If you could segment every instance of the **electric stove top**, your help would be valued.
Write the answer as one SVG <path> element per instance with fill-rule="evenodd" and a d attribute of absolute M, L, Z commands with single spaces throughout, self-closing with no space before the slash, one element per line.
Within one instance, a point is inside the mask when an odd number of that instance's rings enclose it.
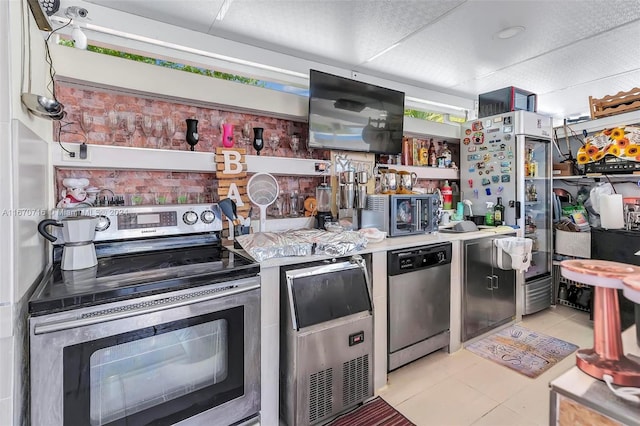
<path fill-rule="evenodd" d="M 251 260 L 229 251 L 221 245 L 216 235 L 204 235 L 195 237 L 111 242 L 95 244 L 99 263 L 95 267 L 72 271 L 61 270 L 60 265 L 61 249 L 54 249 L 54 264 L 46 273 L 29 302 L 29 314 L 40 315 L 153 294 L 227 281 L 257 275 L 259 271 L 259 265 Z"/>

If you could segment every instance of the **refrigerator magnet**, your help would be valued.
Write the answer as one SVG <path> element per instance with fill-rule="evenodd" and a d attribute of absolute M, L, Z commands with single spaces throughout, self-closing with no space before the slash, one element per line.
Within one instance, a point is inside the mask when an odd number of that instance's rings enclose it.
<path fill-rule="evenodd" d="M 488 178 L 482 178 L 482 185 L 485 186 L 490 185 L 491 182 L 490 181 Z"/>
<path fill-rule="evenodd" d="M 467 136 L 471 134 L 471 129 L 465 129 L 465 133 Z"/>
<path fill-rule="evenodd" d="M 492 188 L 488 187 L 486 188 L 485 189 L 485 193 L 487 196 L 491 196 L 492 195 L 491 193 L 491 189 Z"/>
<path fill-rule="evenodd" d="M 476 152 L 477 148 L 476 146 L 470 145 L 472 146 L 468 146 L 467 150 L 469 151 L 467 152 Z"/>
<path fill-rule="evenodd" d="M 477 132 L 481 130 L 483 130 L 483 125 L 481 121 L 475 121 L 477 122 L 473 122 L 471 128 L 473 131 Z"/>
<path fill-rule="evenodd" d="M 492 182 L 495 183 L 499 183 L 500 181 L 500 176 L 496 175 L 492 175 L 491 178 Z"/>
<path fill-rule="evenodd" d="M 510 182 L 510 175 L 508 174 L 503 174 L 501 177 L 501 182 L 508 183 L 506 182 Z"/>
<path fill-rule="evenodd" d="M 474 144 L 479 145 L 484 143 L 484 133 L 479 131 L 477 132 L 475 132 L 472 138 Z"/>
<path fill-rule="evenodd" d="M 466 145 L 469 145 L 471 141 L 470 138 L 467 137 L 463 139 L 463 143 Z"/>

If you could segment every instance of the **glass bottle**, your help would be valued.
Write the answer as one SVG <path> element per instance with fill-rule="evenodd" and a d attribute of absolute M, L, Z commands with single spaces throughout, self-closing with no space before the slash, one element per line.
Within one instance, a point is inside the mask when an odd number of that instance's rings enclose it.
<path fill-rule="evenodd" d="M 440 156 L 444 158 L 444 167 L 450 167 L 451 165 L 452 158 L 452 154 L 449 148 L 448 147 L 447 142 L 443 142 L 443 148 Z"/>
<path fill-rule="evenodd" d="M 428 165 L 432 167 L 437 167 L 437 158 L 436 149 L 432 138 L 430 141 L 430 145 L 428 151 Z"/>
<path fill-rule="evenodd" d="M 497 203 L 494 207 L 494 224 L 495 226 L 499 226 L 504 224 L 504 214 L 505 208 L 503 204 L 502 203 L 502 197 L 498 197 L 497 199 Z"/>
<path fill-rule="evenodd" d="M 420 162 L 420 166 L 425 166 L 429 165 L 429 150 L 427 146 L 427 143 L 428 142 L 424 141 L 421 143 L 421 147 L 419 153 Z"/>

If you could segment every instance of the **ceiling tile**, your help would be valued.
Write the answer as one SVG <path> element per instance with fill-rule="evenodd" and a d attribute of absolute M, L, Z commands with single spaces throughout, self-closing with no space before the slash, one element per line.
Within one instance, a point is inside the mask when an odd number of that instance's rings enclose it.
<path fill-rule="evenodd" d="M 208 32 L 213 23 L 218 12 L 222 5 L 224 0 L 85 0 L 88 2 L 128 13 L 153 20 L 204 33 Z"/>

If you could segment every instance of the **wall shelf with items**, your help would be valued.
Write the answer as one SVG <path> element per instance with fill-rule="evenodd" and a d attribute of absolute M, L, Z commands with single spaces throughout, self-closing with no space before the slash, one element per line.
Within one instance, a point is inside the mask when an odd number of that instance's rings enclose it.
<path fill-rule="evenodd" d="M 427 167 L 398 165 L 390 164 L 377 164 L 376 168 L 387 168 L 399 171 L 415 172 L 418 178 L 418 179 L 437 180 L 458 180 L 460 175 L 458 169 L 448 168 Z"/>
<path fill-rule="evenodd" d="M 570 129 L 581 137 L 584 129 L 589 133 L 597 132 L 605 129 L 610 128 L 640 123 L 640 110 L 639 110 L 602 118 L 568 125 Z M 564 126 L 559 126 L 554 128 L 557 138 L 572 137 L 573 133 L 566 134 Z"/>
<path fill-rule="evenodd" d="M 65 149 L 77 153 L 74 159 L 61 148 L 60 144 L 55 143 L 51 145 L 52 166 L 62 168 L 145 170 L 161 170 L 185 172 L 215 173 L 215 154 L 211 152 L 197 152 L 100 145 L 88 144 L 87 159 L 80 159 L 78 155 L 80 144 L 76 143 L 64 143 Z M 266 172 L 276 175 L 291 176 L 324 176 L 330 173 L 329 161 L 326 160 L 246 155 L 247 171 L 251 173 Z"/>
<path fill-rule="evenodd" d="M 640 180 L 640 174 L 588 174 L 590 175 L 566 176 L 553 176 L 553 181 L 572 180 L 593 180 L 608 179 L 613 181 L 617 181 Z"/>

